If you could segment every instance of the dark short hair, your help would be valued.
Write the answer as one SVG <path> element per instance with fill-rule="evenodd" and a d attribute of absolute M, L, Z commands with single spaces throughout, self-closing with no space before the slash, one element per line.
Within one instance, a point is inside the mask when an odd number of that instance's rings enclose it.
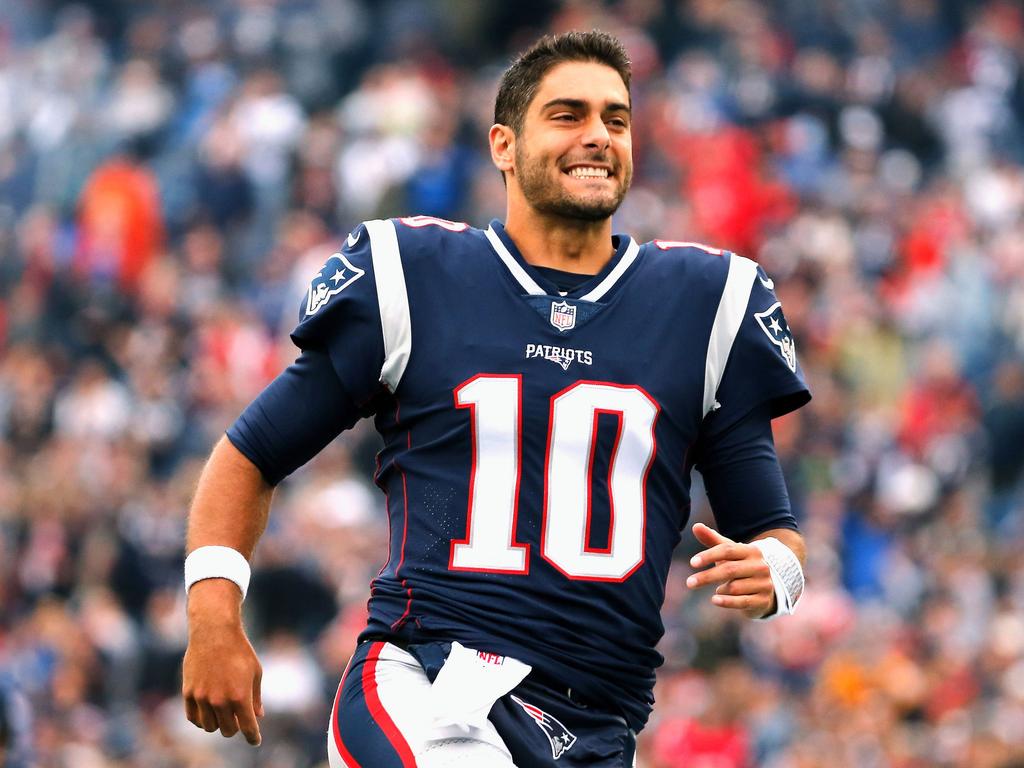
<path fill-rule="evenodd" d="M 518 134 L 522 129 L 527 108 L 537 92 L 540 82 L 550 69 L 559 64 L 570 61 L 595 62 L 609 66 L 618 72 L 629 92 L 631 73 L 631 64 L 626 50 L 617 38 L 605 32 L 594 30 L 589 32 L 573 31 L 557 35 L 546 35 L 525 51 L 519 54 L 502 76 L 495 103 L 494 122 L 511 127 Z"/>

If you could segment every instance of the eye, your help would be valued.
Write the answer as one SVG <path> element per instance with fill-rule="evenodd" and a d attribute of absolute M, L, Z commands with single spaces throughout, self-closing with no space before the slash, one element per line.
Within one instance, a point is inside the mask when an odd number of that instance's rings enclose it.
<path fill-rule="evenodd" d="M 552 119 L 554 120 L 561 121 L 572 122 L 576 120 L 576 116 L 571 113 L 559 113 L 554 115 Z"/>
<path fill-rule="evenodd" d="M 618 128 L 624 129 L 628 127 L 628 123 L 624 118 L 618 117 L 613 117 L 608 120 L 608 123 Z"/>

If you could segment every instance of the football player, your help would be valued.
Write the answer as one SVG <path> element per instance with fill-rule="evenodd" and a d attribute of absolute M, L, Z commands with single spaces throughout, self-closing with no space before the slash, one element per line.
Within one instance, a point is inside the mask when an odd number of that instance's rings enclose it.
<path fill-rule="evenodd" d="M 639 242 L 612 231 L 611 217 L 630 187 L 632 118 L 629 61 L 619 41 L 605 33 L 571 33 L 542 39 L 516 59 L 501 81 L 489 137 L 492 160 L 507 184 L 507 217 L 484 228 L 422 216 L 363 223 L 310 282 L 292 338 L 302 353 L 242 414 L 214 449 L 200 480 L 190 517 L 185 570 L 190 630 L 183 689 L 187 718 L 202 728 L 259 742 L 260 667 L 239 618 L 253 551 L 265 525 L 275 485 L 361 417 L 372 416 L 384 440 L 375 481 L 386 494 L 392 545 L 371 588 L 368 623 L 337 690 L 327 738 L 331 767 L 485 766 L 490 767 L 631 766 L 635 759 L 635 737 L 651 712 L 664 589 L 674 549 L 689 518 L 690 469 L 702 471 L 718 528 L 692 526 L 704 549 L 692 559 L 691 589 L 715 585 L 712 603 L 754 619 L 791 613 L 802 591 L 804 550 L 775 453 L 770 421 L 810 399 L 772 280 L 753 262 L 727 251 L 679 241 Z"/>

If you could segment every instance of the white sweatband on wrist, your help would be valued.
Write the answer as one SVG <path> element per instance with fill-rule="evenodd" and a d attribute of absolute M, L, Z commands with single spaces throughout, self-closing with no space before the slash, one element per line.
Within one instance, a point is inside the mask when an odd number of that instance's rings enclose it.
<path fill-rule="evenodd" d="M 209 545 L 198 547 L 185 558 L 184 569 L 185 590 L 187 594 L 194 583 L 205 579 L 222 578 L 234 582 L 240 589 L 244 601 L 246 595 L 251 575 L 249 563 L 241 553 L 234 549 L 226 546 Z"/>
<path fill-rule="evenodd" d="M 805 582 L 801 563 L 793 551 L 781 541 L 773 537 L 768 537 L 749 542 L 761 551 L 764 559 L 769 566 L 771 578 L 775 593 L 777 607 L 775 612 L 759 619 L 766 620 L 785 615 L 792 615 L 803 592 Z"/>

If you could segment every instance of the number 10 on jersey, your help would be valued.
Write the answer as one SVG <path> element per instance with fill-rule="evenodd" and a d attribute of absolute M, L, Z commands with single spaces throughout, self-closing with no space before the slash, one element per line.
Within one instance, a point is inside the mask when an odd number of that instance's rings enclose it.
<path fill-rule="evenodd" d="M 550 398 L 545 463 L 543 511 L 540 548 L 542 557 L 569 579 L 622 582 L 644 562 L 647 476 L 656 451 L 654 428 L 660 408 L 641 387 L 580 380 Z M 522 454 L 522 376 L 480 374 L 454 389 L 455 406 L 469 410 L 472 450 L 466 539 L 451 541 L 450 569 L 523 574 L 529 570 L 529 546 L 516 541 Z M 608 546 L 599 550 L 589 546 L 598 418 L 605 413 L 619 420 L 607 477 L 610 512 Z"/>

